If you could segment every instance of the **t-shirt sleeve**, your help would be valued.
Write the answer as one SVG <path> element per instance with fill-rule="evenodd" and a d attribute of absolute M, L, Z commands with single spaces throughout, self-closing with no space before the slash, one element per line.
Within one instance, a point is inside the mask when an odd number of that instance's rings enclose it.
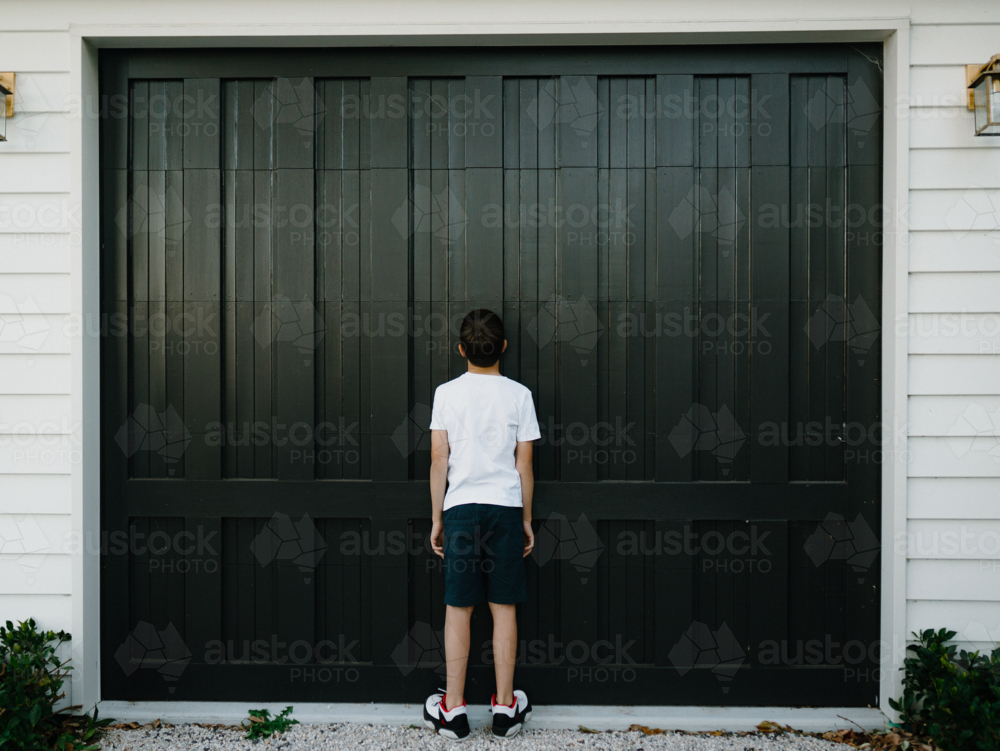
<path fill-rule="evenodd" d="M 521 406 L 521 413 L 519 417 L 516 440 L 520 442 L 538 440 L 541 436 L 532 397 L 530 391 L 526 389 Z"/>
<path fill-rule="evenodd" d="M 444 419 L 444 399 L 441 393 L 440 386 L 435 391 L 431 415 L 429 430 L 446 430 Z"/>

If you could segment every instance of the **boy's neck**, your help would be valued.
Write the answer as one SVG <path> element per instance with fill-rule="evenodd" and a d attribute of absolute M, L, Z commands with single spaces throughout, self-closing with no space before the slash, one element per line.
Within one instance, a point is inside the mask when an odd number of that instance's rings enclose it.
<path fill-rule="evenodd" d="M 480 367 L 475 365 L 468 361 L 467 360 L 468 368 L 468 372 L 474 374 L 487 375 L 500 376 L 500 373 L 499 360 L 493 365 L 489 367 Z"/>

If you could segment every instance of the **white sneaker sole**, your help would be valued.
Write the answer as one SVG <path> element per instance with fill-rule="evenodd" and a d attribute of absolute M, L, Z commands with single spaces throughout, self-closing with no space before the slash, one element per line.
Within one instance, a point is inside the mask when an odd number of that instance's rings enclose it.
<path fill-rule="evenodd" d="M 455 742 L 463 742 L 467 740 L 471 737 L 471 733 L 467 736 L 463 738 L 459 738 L 453 731 L 443 728 L 439 730 L 436 729 L 434 723 L 429 720 L 424 720 L 425 727 L 435 732 L 443 737 Z"/>

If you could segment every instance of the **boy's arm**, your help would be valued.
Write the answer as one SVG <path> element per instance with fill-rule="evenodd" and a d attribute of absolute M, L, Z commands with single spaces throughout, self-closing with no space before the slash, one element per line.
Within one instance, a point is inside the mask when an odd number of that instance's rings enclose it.
<path fill-rule="evenodd" d="M 431 437 L 432 442 L 431 451 L 430 486 L 432 505 L 432 529 L 430 538 L 433 551 L 442 558 L 444 557 L 443 538 L 443 506 L 447 483 L 448 461 L 450 450 L 448 439 L 448 434 L 446 430 L 431 430 Z"/>
<path fill-rule="evenodd" d="M 532 458 L 533 450 L 533 441 L 518 441 L 516 445 L 515 458 L 516 469 L 520 477 L 523 513 L 523 522 L 525 542 L 523 555 L 527 556 L 533 548 L 534 542 L 534 537 L 531 525 L 532 520 L 533 478 Z"/>

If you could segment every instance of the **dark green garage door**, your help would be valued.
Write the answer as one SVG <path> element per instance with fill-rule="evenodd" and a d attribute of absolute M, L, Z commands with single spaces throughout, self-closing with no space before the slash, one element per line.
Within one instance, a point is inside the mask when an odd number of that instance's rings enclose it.
<path fill-rule="evenodd" d="M 883 653 L 879 648 L 880 459 L 879 399 L 881 84 L 878 48 L 779 47 L 113 52 L 102 57 L 102 384 L 102 690 L 105 698 L 261 701 L 416 701 L 442 681 L 443 573 L 429 550 L 429 416 L 434 387 L 464 370 L 456 350 L 458 321 L 473 306 L 502 310 L 510 340 L 502 370 L 532 388 L 543 435 L 536 448 L 538 546 L 528 565 L 530 598 L 519 610 L 521 685 L 538 703 L 875 705 Z M 488 612 L 474 618 L 469 700 L 486 701 L 492 684 Z"/>

